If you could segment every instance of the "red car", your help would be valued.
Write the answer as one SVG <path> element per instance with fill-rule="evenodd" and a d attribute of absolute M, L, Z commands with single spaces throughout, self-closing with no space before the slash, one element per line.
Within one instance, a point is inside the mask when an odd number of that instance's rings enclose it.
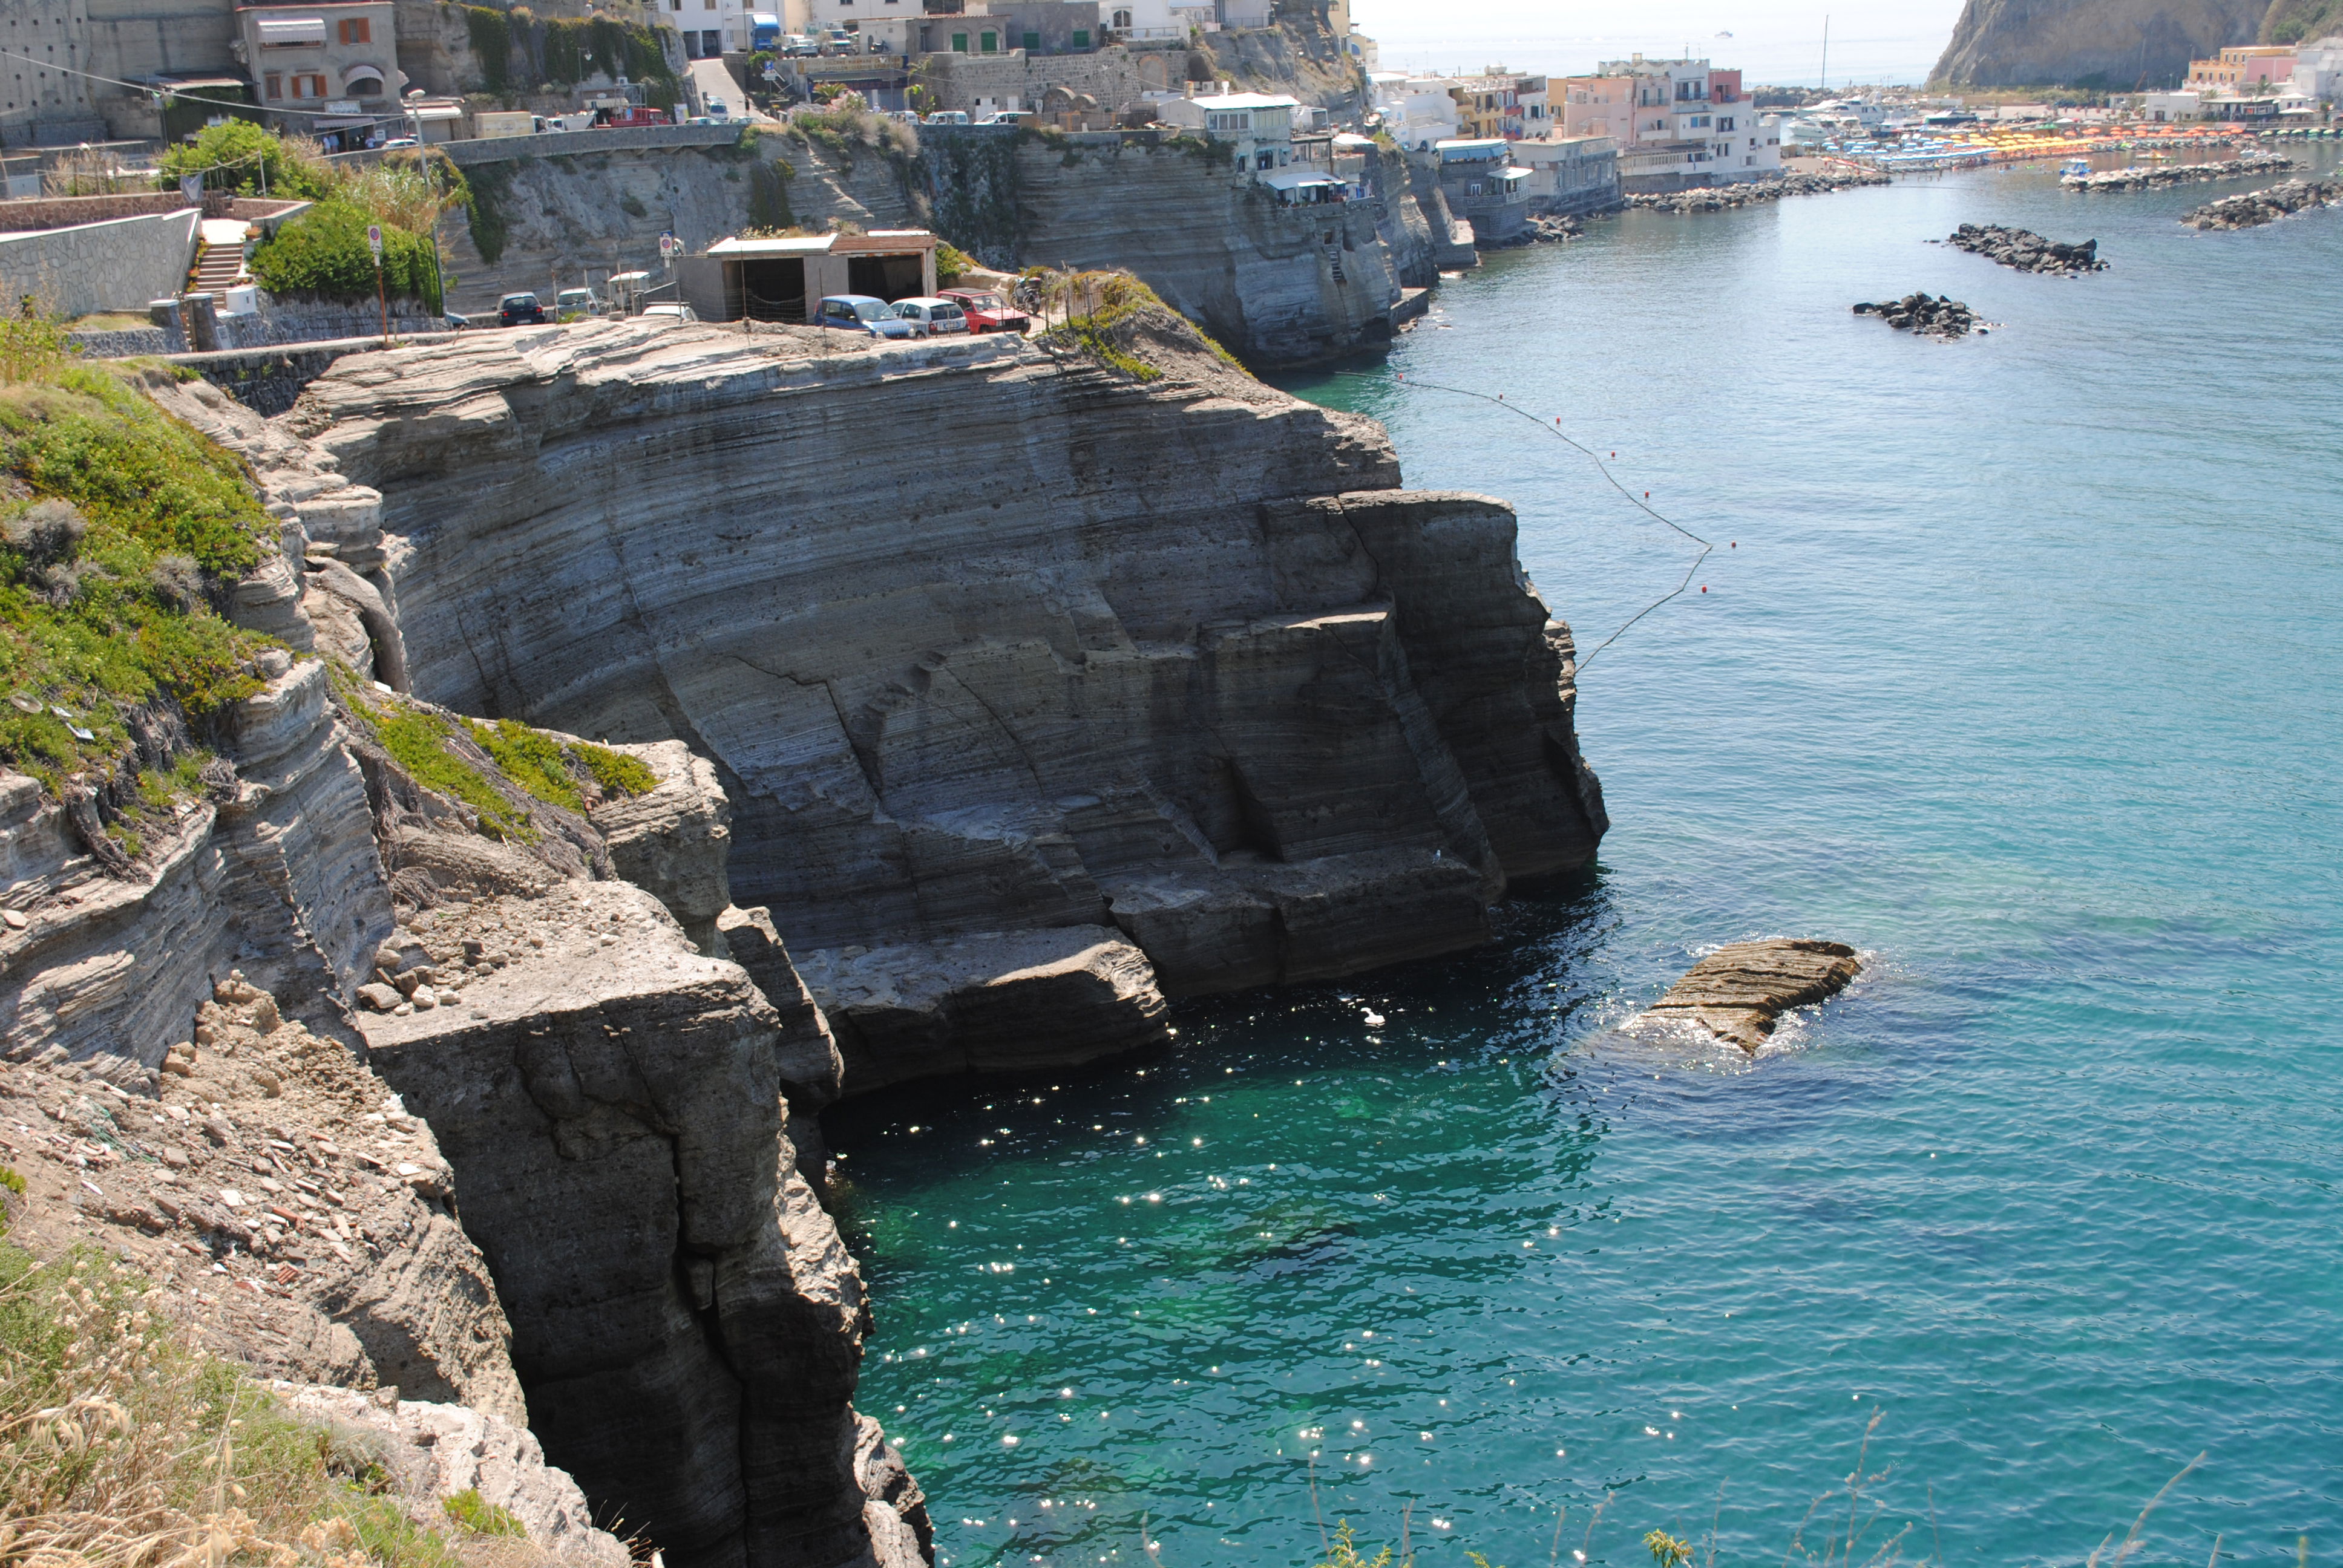
<path fill-rule="evenodd" d="M 961 307 L 967 318 L 970 331 L 974 334 L 1005 331 L 1025 334 L 1031 327 L 1031 318 L 1027 314 L 1013 307 L 1000 295 L 992 291 L 974 289 L 946 289 L 939 291 L 939 297 L 953 301 Z"/>

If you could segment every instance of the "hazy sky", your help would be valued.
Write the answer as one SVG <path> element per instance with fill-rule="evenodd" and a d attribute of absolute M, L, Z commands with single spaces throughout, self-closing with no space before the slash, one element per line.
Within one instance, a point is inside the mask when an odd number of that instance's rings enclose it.
<path fill-rule="evenodd" d="M 1839 0 L 1353 0 L 1353 24 L 1377 40 L 1386 69 L 1475 69 L 1493 63 L 1521 70 L 1575 73 L 1591 70 L 1598 60 L 1633 54 L 1676 55 L 1687 46 L 1724 65 L 1740 65 L 1751 83 L 1815 84 L 1821 72 L 1825 18 L 1828 15 L 1830 82 L 1920 82 L 1941 55 L 1962 8 L 1962 0 L 1909 0 L 1851 4 Z"/>

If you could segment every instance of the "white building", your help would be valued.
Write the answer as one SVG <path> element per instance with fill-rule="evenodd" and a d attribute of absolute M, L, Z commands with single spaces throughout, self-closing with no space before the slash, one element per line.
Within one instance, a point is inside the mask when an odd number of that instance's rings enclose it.
<path fill-rule="evenodd" d="M 1293 122 L 1299 101 L 1282 95 L 1223 93 L 1212 95 L 1163 99 L 1156 105 L 1159 121 L 1204 132 L 1209 137 L 1233 145 L 1239 166 L 1261 174 L 1288 167 L 1292 162 Z"/>
<path fill-rule="evenodd" d="M 2149 92 L 2142 96 L 2143 117 L 2153 124 L 2197 120 L 2201 115 L 2201 95 L 2193 90 Z"/>
<path fill-rule="evenodd" d="M 1414 75 L 1396 71 L 1370 73 L 1375 110 L 1387 132 L 1405 148 L 1426 150 L 1440 141 L 1458 138 L 1462 127 L 1458 105 L 1451 91 L 1451 79 L 1433 75 Z"/>
<path fill-rule="evenodd" d="M 2300 45 L 2297 52 L 2297 61 L 2291 83 L 2292 88 L 2315 101 L 2331 103 L 2343 96 L 2343 35 L 2336 35 Z"/>

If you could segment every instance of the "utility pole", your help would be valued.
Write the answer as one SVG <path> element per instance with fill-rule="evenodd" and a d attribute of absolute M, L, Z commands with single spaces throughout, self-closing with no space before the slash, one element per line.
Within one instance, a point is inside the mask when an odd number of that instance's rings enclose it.
<path fill-rule="evenodd" d="M 1826 13 L 1823 35 L 1822 61 L 1820 85 L 1822 90 L 1827 93 L 1827 56 L 1830 16 Z"/>
<path fill-rule="evenodd" d="M 383 267 L 384 245 L 382 232 L 378 224 L 369 224 L 367 230 L 367 242 L 372 254 L 377 276 L 378 308 L 381 317 L 383 343 L 386 349 L 390 347 L 390 337 L 387 327 L 387 300 Z"/>
<path fill-rule="evenodd" d="M 405 115 L 414 126 L 417 153 L 426 176 L 431 208 L 430 236 L 435 275 L 435 286 L 438 298 L 437 307 L 444 326 L 447 308 L 443 266 L 437 232 L 440 212 L 437 206 L 436 176 L 428 161 L 429 147 L 425 140 L 418 109 L 405 106 Z"/>

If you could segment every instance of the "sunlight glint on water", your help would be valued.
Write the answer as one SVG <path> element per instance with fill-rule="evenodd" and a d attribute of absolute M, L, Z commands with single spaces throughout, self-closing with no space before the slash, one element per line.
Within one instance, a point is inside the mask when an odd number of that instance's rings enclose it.
<path fill-rule="evenodd" d="M 2343 532 L 2343 211 L 2233 236 L 2182 231 L 2173 216 L 2224 188 L 2084 199 L 2033 168 L 1681 219 L 1634 214 L 1575 244 L 1495 256 L 1402 343 L 1396 369 L 1505 393 L 1607 451 L 1662 509 L 1723 544 L 1695 592 L 1645 621 L 1586 672 L 1579 723 L 1616 822 L 1594 875 L 1505 908 L 1495 950 L 1352 983 L 1186 1006 L 1174 1056 L 1033 1083 L 901 1091 L 835 1117 L 878 1322 L 859 1402 L 902 1442 L 953 1563 L 1140 1563 L 1142 1515 L 1168 1568 L 1302 1563 L 1316 1550 L 1308 1455 L 1325 1515 L 1391 1539 L 1408 1503 L 1424 1563 L 1544 1563 L 1564 1505 L 1565 1557 L 1604 1489 L 1618 1489 L 1589 1557 L 1640 1563 L 1645 1529 L 1721 1537 L 1725 1563 L 1778 1562 L 1812 1500 L 1843 1483 L 1874 1408 L 1880 1523 L 1955 1563 L 2078 1563 L 2199 1449 L 2207 1456 L 2150 1522 L 2151 1560 L 2281 1562 L 2343 1553 L 2343 1270 L 2337 1265 L 2339 1055 L 2325 1014 L 2338 979 Z M 1688 552 L 1526 423 L 1469 400 L 1315 377 L 1296 388 L 1386 419 L 1413 485 L 1502 494 L 1521 508 L 1524 566 L 1590 646 L 1680 576 Z M 1851 940 L 1874 960 L 1850 995 L 1793 1026 L 1755 1066 L 1607 1034 L 1712 943 L 1789 932 Z M 2115 270 L 2077 283 L 2022 276 L 1925 241 L 1965 220 L 2100 239 Z M 1911 341 L 1846 307 L 1919 286 L 1968 301 L 2005 328 L 1952 347 Z"/>

